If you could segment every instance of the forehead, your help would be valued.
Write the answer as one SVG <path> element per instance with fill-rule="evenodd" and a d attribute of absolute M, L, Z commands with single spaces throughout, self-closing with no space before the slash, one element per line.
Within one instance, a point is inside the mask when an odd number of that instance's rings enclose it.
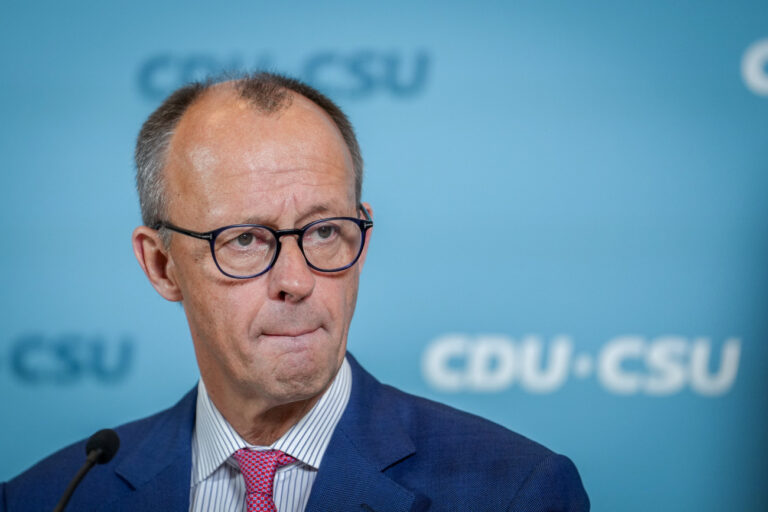
<path fill-rule="evenodd" d="M 248 99 L 241 98 L 233 88 L 224 84 L 213 88 L 189 108 L 181 120 L 171 140 L 166 161 L 166 180 L 171 204 L 193 199 L 198 204 L 222 198 L 225 192 L 230 199 L 234 192 L 282 197 L 298 190 L 310 191 L 314 188 L 325 194 L 333 192 L 333 187 L 340 189 L 345 198 L 354 201 L 354 175 L 352 158 L 340 132 L 331 118 L 320 107 L 301 95 L 290 93 L 286 104 L 275 112 L 262 114 Z"/>

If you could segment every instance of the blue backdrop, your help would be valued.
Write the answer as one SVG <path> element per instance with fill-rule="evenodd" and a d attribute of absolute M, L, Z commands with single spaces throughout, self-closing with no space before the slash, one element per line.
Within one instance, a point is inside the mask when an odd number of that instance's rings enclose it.
<path fill-rule="evenodd" d="M 168 407 L 196 382 L 197 371 L 182 308 L 161 300 L 146 281 L 131 253 L 130 232 L 140 221 L 133 181 L 132 146 L 142 121 L 176 85 L 220 70 L 266 68 L 304 77 L 341 103 L 357 127 L 367 166 L 363 197 L 374 206 L 376 225 L 350 338 L 350 349 L 379 379 L 488 417 L 574 458 L 597 510 L 766 510 L 768 506 L 768 211 L 768 5 L 765 1 L 609 2 L 382 2 L 378 5 L 328 2 L 140 2 L 4 2 L 0 8 L 0 150 L 2 326 L 0 337 L 0 479 L 7 479 L 58 447 L 94 432 Z"/>

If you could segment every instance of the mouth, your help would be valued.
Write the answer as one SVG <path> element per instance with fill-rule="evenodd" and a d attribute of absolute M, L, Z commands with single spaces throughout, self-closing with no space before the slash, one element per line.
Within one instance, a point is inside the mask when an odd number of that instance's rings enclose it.
<path fill-rule="evenodd" d="M 301 329 L 280 329 L 272 331 L 264 331 L 259 338 L 262 343 L 265 343 L 273 349 L 281 353 L 303 353 L 317 346 L 321 339 L 317 334 L 320 332 L 320 326 L 315 328 Z"/>
<path fill-rule="evenodd" d="M 297 338 L 312 334 L 319 330 L 319 327 L 313 327 L 315 328 L 295 329 L 290 329 L 270 331 L 263 331 L 261 336 L 268 337 L 291 338 Z"/>

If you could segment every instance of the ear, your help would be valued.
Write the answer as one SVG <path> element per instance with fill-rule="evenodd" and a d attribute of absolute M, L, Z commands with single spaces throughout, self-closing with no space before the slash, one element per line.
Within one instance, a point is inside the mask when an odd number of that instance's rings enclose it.
<path fill-rule="evenodd" d="M 173 262 L 161 239 L 158 231 L 151 229 L 146 226 L 139 226 L 133 231 L 132 242 L 134 253 L 142 269 L 152 285 L 159 294 L 167 300 L 176 302 L 182 300 L 182 294 L 176 282 Z"/>
<path fill-rule="evenodd" d="M 361 255 L 357 263 L 361 271 L 363 266 L 364 265 L 370 240 L 373 233 L 374 227 L 367 229 L 365 242 Z M 372 220 L 374 219 L 373 209 L 369 203 L 364 202 L 360 204 L 366 210 Z"/>

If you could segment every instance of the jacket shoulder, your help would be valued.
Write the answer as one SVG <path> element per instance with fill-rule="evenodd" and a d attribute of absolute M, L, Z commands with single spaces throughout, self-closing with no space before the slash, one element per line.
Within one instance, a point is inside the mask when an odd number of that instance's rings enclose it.
<path fill-rule="evenodd" d="M 115 428 L 120 440 L 120 446 L 114 458 L 106 464 L 93 467 L 78 487 L 72 498 L 72 502 L 86 495 L 91 497 L 85 500 L 94 503 L 108 503 L 113 496 L 117 496 L 131 489 L 131 484 L 119 476 L 117 468 L 146 449 L 148 444 L 164 443 L 163 435 L 158 438 L 158 432 L 162 432 L 164 425 L 176 422 L 181 410 L 188 408 L 190 399 L 194 404 L 194 389 L 174 406 L 150 416 L 124 424 Z M 47 510 L 53 509 L 71 480 L 86 460 L 86 439 L 82 439 L 48 456 L 3 485 L 4 503 L 0 499 L 0 511 Z M 174 435 L 173 429 L 167 429 L 169 437 Z"/>
<path fill-rule="evenodd" d="M 571 460 L 524 436 L 486 419 L 431 400 L 406 393 L 390 386 L 383 385 L 381 394 L 415 445 L 415 451 L 411 456 L 386 470 L 393 478 L 407 482 L 421 493 L 431 498 L 433 508 L 441 510 L 445 507 L 458 510 L 465 506 L 475 510 L 507 510 L 534 511 L 540 510 L 589 511 L 589 501 L 577 470 Z"/>
<path fill-rule="evenodd" d="M 519 463 L 525 462 L 529 468 L 555 453 L 548 448 L 526 437 L 503 426 L 484 418 L 435 401 L 407 393 L 388 385 L 383 385 L 383 395 L 388 396 L 392 404 L 392 411 L 397 413 L 399 418 L 418 447 L 443 446 L 450 446 L 461 454 L 464 447 L 475 452 L 486 447 L 505 457 L 512 457 Z M 448 452 L 445 457 L 454 457 Z"/>

